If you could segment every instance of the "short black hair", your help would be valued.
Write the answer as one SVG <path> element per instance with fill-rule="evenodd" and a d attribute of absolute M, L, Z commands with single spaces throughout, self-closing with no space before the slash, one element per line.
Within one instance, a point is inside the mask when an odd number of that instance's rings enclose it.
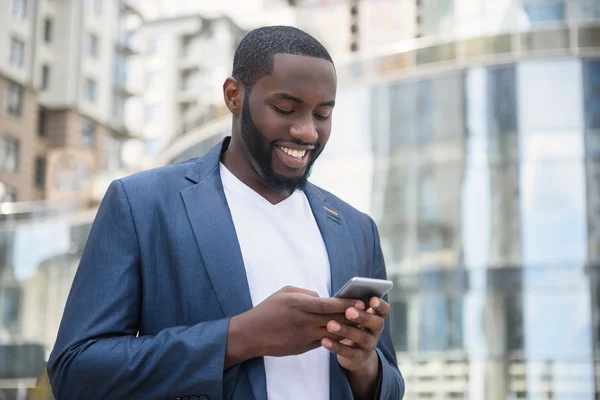
<path fill-rule="evenodd" d="M 275 54 L 286 54 L 307 56 L 324 59 L 334 64 L 329 53 L 319 41 L 307 33 L 297 28 L 288 26 L 268 26 L 255 29 L 247 33 L 242 39 L 236 49 L 233 62 L 233 77 L 242 83 L 248 93 L 256 82 L 263 77 L 271 74 L 273 70 L 273 62 Z"/>

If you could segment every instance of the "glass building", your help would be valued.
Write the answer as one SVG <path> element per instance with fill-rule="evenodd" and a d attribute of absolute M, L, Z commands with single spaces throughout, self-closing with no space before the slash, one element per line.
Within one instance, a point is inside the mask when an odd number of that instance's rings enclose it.
<path fill-rule="evenodd" d="M 600 0 L 500 0 L 496 1 L 418 0 L 421 38 L 357 56 L 337 67 L 340 83 L 331 139 L 313 172 L 312 180 L 372 216 L 378 224 L 389 276 L 396 284 L 390 296 L 392 332 L 400 367 L 406 379 L 407 399 L 597 399 L 600 392 Z M 68 291 L 94 214 L 32 214 L 26 219 L 10 218 L 0 226 L 0 399 L 23 399 L 41 374 L 54 340 Z M 183 135 L 164 152 L 157 164 L 171 163 L 202 155 L 230 131 L 229 117 Z M 9 216 L 11 210 L 2 206 L 0 210 Z"/>

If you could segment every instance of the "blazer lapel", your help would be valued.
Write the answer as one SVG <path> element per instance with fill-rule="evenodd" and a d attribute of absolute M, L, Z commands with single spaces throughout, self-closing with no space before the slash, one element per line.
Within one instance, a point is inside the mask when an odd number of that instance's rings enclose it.
<path fill-rule="evenodd" d="M 226 317 L 232 317 L 240 314 L 252 308 L 252 303 L 241 251 L 224 193 L 218 169 L 197 184 L 181 191 L 191 225 L 208 274 L 224 313 Z"/>
<path fill-rule="evenodd" d="M 326 247 L 330 263 L 331 277 L 331 293 L 332 297 L 349 279 L 358 275 L 358 268 L 356 254 L 352 237 L 346 221 L 340 211 L 327 203 L 325 196 L 321 191 L 312 184 L 308 184 L 305 191 Z"/>
<path fill-rule="evenodd" d="M 225 317 L 233 317 L 249 310 L 253 307 L 244 264 L 234 225 L 224 192 L 219 170 L 221 152 L 229 146 L 227 139 L 193 165 L 186 177 L 197 184 L 180 191 L 206 270 L 210 278 Z M 266 379 L 263 358 L 258 358 L 247 361 L 249 378 L 255 398 L 259 399 L 266 398 Z"/>
<path fill-rule="evenodd" d="M 311 184 L 308 184 L 305 191 L 326 246 L 330 263 L 331 277 L 331 293 L 332 297 L 349 279 L 358 275 L 358 267 L 354 243 L 347 223 L 341 211 L 328 204 L 324 193 Z M 352 392 L 344 372 L 338 362 L 335 354 L 330 354 L 330 399 L 335 400 L 342 400 L 352 397 Z"/>

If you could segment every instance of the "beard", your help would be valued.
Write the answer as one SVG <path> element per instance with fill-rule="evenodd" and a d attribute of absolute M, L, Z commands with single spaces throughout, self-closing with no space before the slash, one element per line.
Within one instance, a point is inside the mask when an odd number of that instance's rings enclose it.
<path fill-rule="evenodd" d="M 303 190 L 308 180 L 313 165 L 323 149 L 318 143 L 312 151 L 311 150 L 305 172 L 300 176 L 287 176 L 276 173 L 273 169 L 273 155 L 275 142 L 270 142 L 254 123 L 250 112 L 248 95 L 246 95 L 242 109 L 241 120 L 241 135 L 250 155 L 253 166 L 268 188 L 275 191 L 283 191 L 292 192 L 299 189 Z M 297 142 L 303 145 L 308 144 Z"/>

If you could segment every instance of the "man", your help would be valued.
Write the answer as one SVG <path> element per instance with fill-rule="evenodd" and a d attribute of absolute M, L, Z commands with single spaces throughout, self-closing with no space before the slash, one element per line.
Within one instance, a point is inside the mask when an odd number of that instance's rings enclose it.
<path fill-rule="evenodd" d="M 283 399 L 401 399 L 405 390 L 386 321 L 390 308 L 386 300 L 373 298 L 367 306 L 360 301 L 331 298 L 332 294 L 354 276 L 386 278 L 377 229 L 371 219 L 330 194 L 306 182 L 311 167 L 328 142 L 336 92 L 336 76 L 333 61 L 323 46 L 308 34 L 292 27 L 265 27 L 249 32 L 236 49 L 232 76 L 223 84 L 225 101 L 233 115 L 232 135 L 201 158 L 137 174 L 112 183 L 99 209 L 68 300 L 56 344 L 49 361 L 48 371 L 56 399 Z"/>

